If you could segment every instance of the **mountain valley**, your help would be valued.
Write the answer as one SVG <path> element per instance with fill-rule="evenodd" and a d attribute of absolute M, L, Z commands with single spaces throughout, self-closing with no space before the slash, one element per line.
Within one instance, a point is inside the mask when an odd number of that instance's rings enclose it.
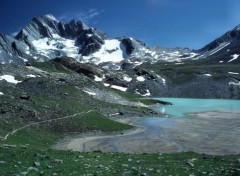
<path fill-rule="evenodd" d="M 240 175 L 240 167 L 239 154 L 228 156 L 216 156 L 189 152 L 168 154 L 154 153 L 117 153 L 109 152 L 105 153 L 100 150 L 85 153 L 79 152 L 57 150 L 53 147 L 58 143 L 66 143 L 73 137 L 83 138 L 95 136 L 122 136 L 133 133 L 142 128 L 128 123 L 131 118 L 165 118 L 169 116 L 163 111 L 156 111 L 156 106 L 172 106 L 171 102 L 152 99 L 158 97 L 221 99 L 240 99 L 240 26 L 236 27 L 214 41 L 198 50 L 186 48 L 171 48 L 149 47 L 140 40 L 129 37 L 110 38 L 104 31 L 90 27 L 80 21 L 72 20 L 68 23 L 63 23 L 51 15 L 35 16 L 15 37 L 0 33 L 0 175 L 142 175 L 204 175 Z"/>

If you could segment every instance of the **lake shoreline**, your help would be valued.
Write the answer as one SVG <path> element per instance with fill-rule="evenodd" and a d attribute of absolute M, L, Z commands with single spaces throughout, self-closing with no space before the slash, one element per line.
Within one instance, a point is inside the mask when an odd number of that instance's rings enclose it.
<path fill-rule="evenodd" d="M 211 111 L 213 112 L 191 113 L 187 114 L 184 118 L 174 118 L 176 119 L 169 118 L 154 118 L 153 121 L 161 122 L 162 119 L 166 121 L 156 130 L 147 125 L 143 128 L 139 128 L 125 132 L 119 135 L 94 136 L 83 138 L 72 138 L 64 144 L 58 144 L 55 148 L 63 150 L 69 150 L 85 152 L 97 151 L 108 152 L 133 153 L 174 153 L 192 151 L 199 153 L 205 153 L 211 155 L 223 155 L 240 154 L 240 140 L 236 137 L 240 135 L 238 130 L 232 130 L 233 126 L 237 126 L 240 125 L 240 119 L 238 118 L 240 111 Z M 134 125 L 142 125 L 142 123 L 134 123 L 130 121 Z M 228 122 L 230 126 L 226 125 Z M 169 129 L 167 125 L 170 125 Z"/>

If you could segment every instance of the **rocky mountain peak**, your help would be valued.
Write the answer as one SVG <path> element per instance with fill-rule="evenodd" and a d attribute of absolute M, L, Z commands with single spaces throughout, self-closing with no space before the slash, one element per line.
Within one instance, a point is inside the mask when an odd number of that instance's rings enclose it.
<path fill-rule="evenodd" d="M 33 18 L 28 25 L 19 32 L 15 38 L 19 40 L 27 41 L 26 40 L 26 39 L 30 41 L 36 40 L 42 38 L 48 37 L 49 38 L 53 38 L 53 34 L 59 34 L 59 30 L 58 28 L 59 22 L 56 18 L 51 15 L 45 15 L 43 16 L 38 16 Z"/>
<path fill-rule="evenodd" d="M 59 22 L 57 18 L 55 18 L 52 14 L 49 14 L 41 16 L 42 18 L 46 18 L 50 20 Z"/>
<path fill-rule="evenodd" d="M 89 28 L 86 24 L 81 21 L 75 20 L 71 20 L 70 22 L 64 25 L 65 31 L 65 35 L 72 38 L 76 38 L 78 36 L 84 31 L 89 29 Z"/>

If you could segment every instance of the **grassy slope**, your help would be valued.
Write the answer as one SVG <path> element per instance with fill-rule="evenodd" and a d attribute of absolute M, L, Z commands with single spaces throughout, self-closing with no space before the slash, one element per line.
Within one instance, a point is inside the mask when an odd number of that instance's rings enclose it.
<path fill-rule="evenodd" d="M 84 114 L 65 119 L 28 127 L 11 136 L 6 140 L 0 142 L 0 175 L 35 175 L 95 175 L 138 175 L 145 172 L 149 175 L 188 175 L 192 174 L 197 175 L 201 175 L 206 172 L 216 175 L 235 175 L 240 174 L 236 169 L 240 167 L 237 160 L 240 156 L 210 157 L 203 157 L 202 155 L 193 153 L 167 154 L 162 155 L 154 154 L 144 154 L 140 155 L 109 153 L 83 153 L 67 151 L 58 151 L 50 149 L 53 144 L 61 139 L 67 134 L 75 132 L 90 131 L 98 130 L 108 132 L 125 130 L 131 128 L 130 126 L 109 120 L 97 111 L 103 108 L 110 109 L 114 108 L 118 109 L 125 108 L 132 110 L 137 110 L 130 107 L 118 105 L 113 105 L 97 100 L 92 101 L 92 97 L 83 93 L 79 93 L 79 90 L 68 84 L 60 86 L 50 83 L 47 90 L 52 89 L 58 93 L 53 95 L 48 92 L 28 92 L 31 98 L 31 101 L 12 99 L 4 96 L 0 96 L 0 103 L 6 105 L 3 108 L 10 106 L 0 124 L 0 136 L 4 136 L 7 133 L 26 124 L 40 120 L 21 111 L 19 109 L 24 111 L 27 109 L 31 112 L 36 112 L 38 116 L 43 119 L 48 119 L 62 117 L 69 115 L 94 109 L 90 114 Z M 18 97 L 22 89 L 12 87 L 9 91 L 10 95 Z M 132 100 L 136 99 L 137 97 L 115 91 L 120 95 Z M 186 164 L 187 159 L 198 158 L 194 163 L 194 167 Z M 11 106 L 20 108 L 17 110 L 18 114 L 8 113 Z M 32 167 L 34 162 L 40 162 L 40 167 Z M 140 100 L 148 104 L 153 103 L 146 100 Z M 65 72 L 65 67 L 63 72 L 71 74 L 69 71 Z M 14 146 L 6 147 L 5 144 Z M 62 93 L 68 94 L 63 97 Z M 52 70 L 52 65 L 48 70 Z"/>
<path fill-rule="evenodd" d="M 240 65 L 234 64 L 223 64 L 209 63 L 211 59 L 205 58 L 207 59 L 202 59 L 195 61 L 188 61 L 183 64 L 177 65 L 174 63 L 169 63 L 149 64 L 145 64 L 139 67 L 149 70 L 151 70 L 158 74 L 168 77 L 172 82 L 173 83 L 177 84 L 188 81 L 195 77 L 196 75 L 203 74 L 211 74 L 213 79 L 222 79 L 228 77 L 239 79 L 240 79 L 240 75 L 232 75 L 227 73 L 230 72 L 240 72 Z"/>

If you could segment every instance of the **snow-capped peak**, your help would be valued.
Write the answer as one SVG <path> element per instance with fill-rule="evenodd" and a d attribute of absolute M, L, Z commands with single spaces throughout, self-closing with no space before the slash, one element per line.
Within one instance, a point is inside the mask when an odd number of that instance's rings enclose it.
<path fill-rule="evenodd" d="M 53 15 L 49 14 L 43 16 L 51 20 L 59 22 Z"/>

